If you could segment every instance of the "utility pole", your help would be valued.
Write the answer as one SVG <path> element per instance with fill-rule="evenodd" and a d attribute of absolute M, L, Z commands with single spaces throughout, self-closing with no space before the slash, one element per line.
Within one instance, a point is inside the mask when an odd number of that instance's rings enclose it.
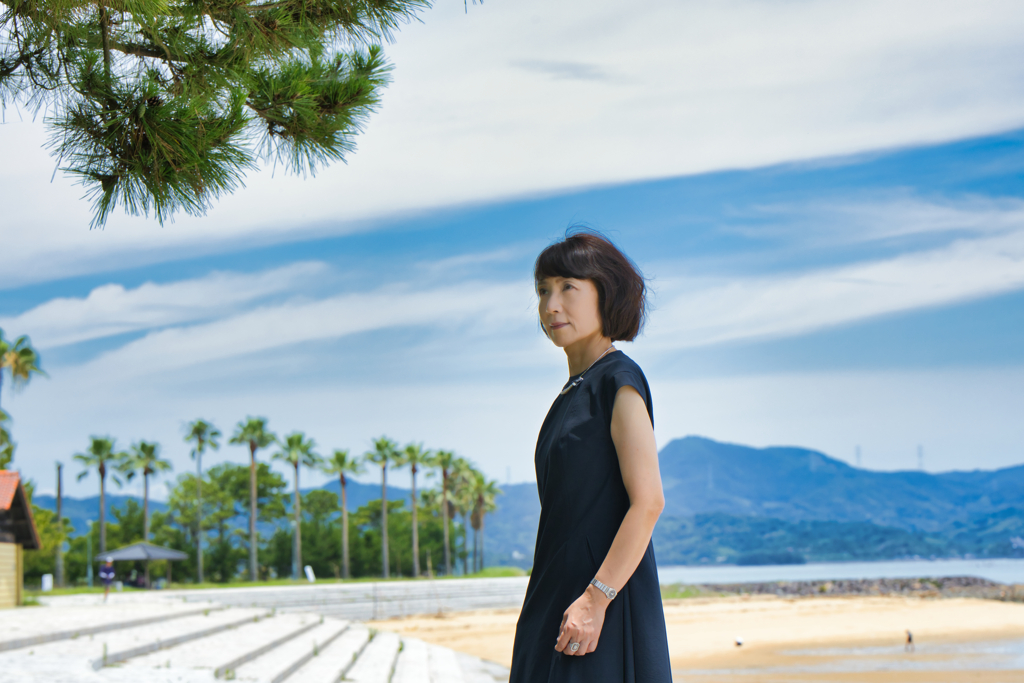
<path fill-rule="evenodd" d="M 59 540 L 56 551 L 56 565 L 55 569 L 56 577 L 56 585 L 63 588 L 65 584 L 64 577 L 64 562 L 63 553 L 64 533 L 62 511 L 62 465 L 59 461 L 56 465 L 57 469 L 56 508 Z"/>

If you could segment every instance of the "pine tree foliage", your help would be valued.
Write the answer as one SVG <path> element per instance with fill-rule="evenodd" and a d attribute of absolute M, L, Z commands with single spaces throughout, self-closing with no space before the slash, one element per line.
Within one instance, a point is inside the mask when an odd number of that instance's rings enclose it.
<path fill-rule="evenodd" d="M 95 206 L 93 226 L 101 226 L 118 205 L 133 214 L 154 215 L 161 223 L 180 211 L 201 215 L 215 198 L 238 187 L 258 161 L 280 162 L 295 173 L 312 173 L 327 164 L 345 159 L 389 80 L 390 67 L 380 46 L 391 38 L 395 29 L 429 5 L 429 0 L 0 0 L 0 107 L 20 105 L 45 112 L 51 132 L 50 147 L 62 170 L 79 178 Z"/>

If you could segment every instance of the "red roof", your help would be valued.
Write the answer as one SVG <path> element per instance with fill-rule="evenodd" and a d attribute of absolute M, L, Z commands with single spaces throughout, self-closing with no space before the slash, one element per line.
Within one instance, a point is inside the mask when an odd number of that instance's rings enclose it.
<path fill-rule="evenodd" d="M 5 470 L 0 470 L 0 511 L 10 510 L 17 490 L 20 482 L 20 478 L 17 472 Z"/>
<path fill-rule="evenodd" d="M 5 536 L 14 542 L 22 545 L 25 550 L 32 550 L 39 549 L 41 545 L 32 515 L 31 506 L 28 501 L 20 481 L 20 477 L 17 472 L 6 470 L 0 470 L 0 535 Z"/>

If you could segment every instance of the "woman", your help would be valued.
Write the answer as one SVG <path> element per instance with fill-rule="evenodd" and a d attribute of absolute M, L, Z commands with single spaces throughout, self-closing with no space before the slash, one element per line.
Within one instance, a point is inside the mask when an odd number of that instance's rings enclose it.
<path fill-rule="evenodd" d="M 644 279 L 630 260 L 605 238 L 593 233 L 576 233 L 545 249 L 534 264 L 540 319 L 545 335 L 566 352 L 571 376 L 555 400 L 540 430 L 535 456 L 536 471 L 542 507 L 531 578 L 516 632 L 510 683 L 672 683 L 666 632 L 651 535 L 664 503 L 654 435 L 650 389 L 640 368 L 613 345 L 614 340 L 632 341 L 642 329 L 646 311 Z"/>

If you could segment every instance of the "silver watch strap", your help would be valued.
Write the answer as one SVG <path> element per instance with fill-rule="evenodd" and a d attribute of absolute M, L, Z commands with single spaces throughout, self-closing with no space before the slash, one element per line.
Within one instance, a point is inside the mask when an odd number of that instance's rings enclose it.
<path fill-rule="evenodd" d="M 608 586 L 600 581 L 596 577 L 589 582 L 604 593 L 609 600 L 613 600 L 617 596 L 617 592 L 615 589 Z"/>

